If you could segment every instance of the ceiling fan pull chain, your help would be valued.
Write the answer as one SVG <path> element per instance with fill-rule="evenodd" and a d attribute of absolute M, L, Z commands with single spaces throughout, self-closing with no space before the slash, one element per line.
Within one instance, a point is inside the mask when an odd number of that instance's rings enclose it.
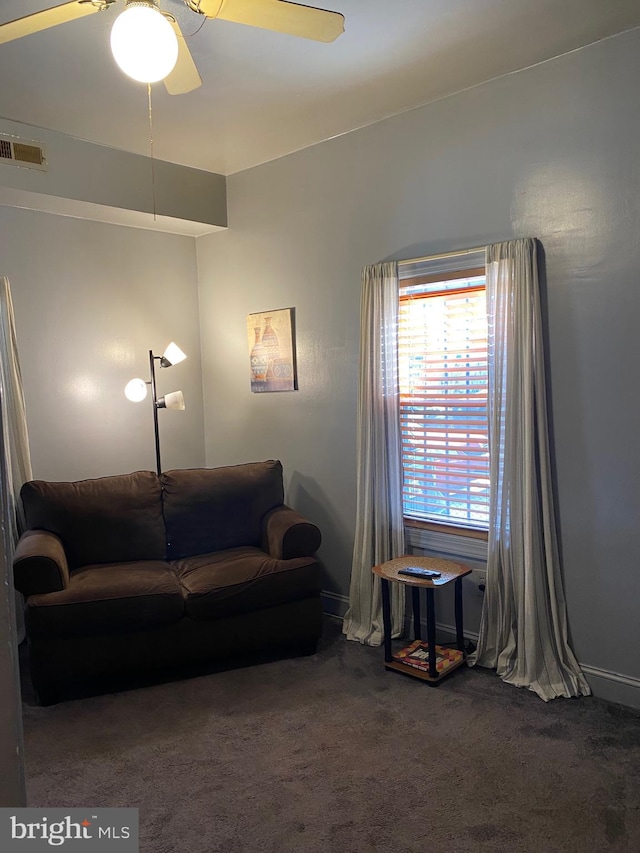
<path fill-rule="evenodd" d="M 106 11 L 110 6 L 115 4 L 118 0 L 79 0 L 79 5 L 91 5 L 95 7 L 100 11 Z"/>
<path fill-rule="evenodd" d="M 152 111 L 152 104 L 151 83 L 148 83 L 148 102 L 149 124 L 150 156 L 152 188 L 152 200 L 153 216 L 154 222 L 157 221 L 156 208 L 155 170 L 154 151 L 153 126 Z"/>
<path fill-rule="evenodd" d="M 183 0 L 186 6 L 193 11 L 199 14 L 204 15 L 209 18 L 216 18 L 221 10 L 225 0 L 219 0 L 218 7 L 215 12 L 208 11 L 203 13 L 201 6 L 202 0 Z"/>

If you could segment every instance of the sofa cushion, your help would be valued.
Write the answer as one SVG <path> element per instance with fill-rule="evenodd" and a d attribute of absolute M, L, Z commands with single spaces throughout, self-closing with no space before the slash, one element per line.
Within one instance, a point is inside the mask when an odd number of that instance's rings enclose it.
<path fill-rule="evenodd" d="M 29 596 L 27 603 L 27 623 L 30 634 L 51 634 L 59 636 L 75 636 L 104 634 L 143 630 L 177 622 L 184 614 L 184 597 L 175 575 L 166 563 L 161 561 L 140 561 L 133 563 L 86 566 L 71 573 L 68 587 L 58 592 Z"/>
<path fill-rule="evenodd" d="M 282 466 L 278 460 L 211 469 L 172 470 L 161 475 L 165 521 L 167 530 L 167 559 L 173 559 L 243 546 L 260 546 L 262 539 L 262 522 L 264 515 L 284 501 Z"/>
<path fill-rule="evenodd" d="M 305 557 L 287 560 L 278 560 L 270 557 L 258 548 L 245 547 L 185 558 L 171 562 L 171 566 L 183 588 L 185 599 L 185 614 L 195 620 L 211 620 L 256 610 L 319 595 L 321 587 L 319 565 L 313 557 Z"/>
<path fill-rule="evenodd" d="M 165 556 L 165 531 L 162 510 L 160 481 L 156 474 L 147 470 L 130 474 L 71 482 L 30 481 L 23 486 L 21 492 L 28 528 L 48 530 L 61 538 L 70 569 L 98 563 L 129 562 L 139 560 L 163 560 Z"/>

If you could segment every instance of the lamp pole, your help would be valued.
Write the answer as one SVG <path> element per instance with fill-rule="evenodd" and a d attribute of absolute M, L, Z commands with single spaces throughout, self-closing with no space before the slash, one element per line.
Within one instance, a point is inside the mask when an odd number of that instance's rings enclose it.
<path fill-rule="evenodd" d="M 161 475 L 162 471 L 160 449 L 158 413 L 158 408 L 165 408 L 182 411 L 186 408 L 182 391 L 174 391 L 162 396 L 158 399 L 156 386 L 155 361 L 159 361 L 161 367 L 170 367 L 183 361 L 188 356 L 173 342 L 170 342 L 162 356 L 154 356 L 153 351 L 149 349 L 149 368 L 150 376 L 149 380 L 134 378 L 125 386 L 125 396 L 133 402 L 140 402 L 146 398 L 149 385 L 151 389 L 151 393 L 153 412 L 157 475 Z"/>
<path fill-rule="evenodd" d="M 149 354 L 152 400 L 154 424 L 155 444 L 157 474 L 161 476 L 161 463 L 160 450 L 157 401 L 155 374 L 155 357 L 150 349 Z"/>

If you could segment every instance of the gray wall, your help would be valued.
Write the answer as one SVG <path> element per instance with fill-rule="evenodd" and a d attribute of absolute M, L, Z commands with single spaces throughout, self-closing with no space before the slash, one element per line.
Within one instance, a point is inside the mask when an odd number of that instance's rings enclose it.
<path fill-rule="evenodd" d="M 188 354 L 188 359 L 175 367 L 157 372 L 159 394 L 182 388 L 187 406 L 186 412 L 159 411 L 163 468 L 199 466 L 204 463 L 203 416 L 195 239 L 0 206 L 0 268 L 11 284 L 26 401 L 34 477 L 43 479 L 70 480 L 155 468 L 152 411 L 149 399 L 134 405 L 123 396 L 124 385 L 136 375 L 148 380 L 148 350 L 160 354 L 172 339 Z"/>
<path fill-rule="evenodd" d="M 228 178 L 229 231 L 198 239 L 207 464 L 211 465 L 272 457 L 284 460 L 290 501 L 322 526 L 325 586 L 339 596 L 347 594 L 355 513 L 355 447 L 360 271 L 364 264 L 480 245 L 517 236 L 538 236 L 546 250 L 546 297 L 552 416 L 562 554 L 571 632 L 576 653 L 598 687 L 601 677 L 634 690 L 640 686 L 638 601 L 640 597 L 640 502 L 639 397 L 637 387 L 640 244 L 640 110 L 640 31 L 636 30 Z M 247 313 L 295 305 L 298 325 L 299 392 L 254 396 L 250 394 L 245 323 Z"/>

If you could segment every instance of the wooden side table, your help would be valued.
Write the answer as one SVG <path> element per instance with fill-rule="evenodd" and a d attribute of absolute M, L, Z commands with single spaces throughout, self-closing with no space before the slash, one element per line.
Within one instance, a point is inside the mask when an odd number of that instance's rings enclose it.
<path fill-rule="evenodd" d="M 385 668 L 403 673 L 435 684 L 464 663 L 463 611 L 462 606 L 462 578 L 471 573 L 472 569 L 451 561 L 438 558 L 407 555 L 386 562 L 372 568 L 372 572 L 381 578 L 383 617 Z M 422 641 L 420 617 L 420 589 L 426 590 L 428 669 L 423 669 L 408 665 L 393 657 L 391 641 L 391 615 L 389 581 L 411 586 L 415 640 Z M 455 582 L 455 611 L 456 647 L 460 654 L 455 661 L 449 661 L 447 668 L 438 673 L 437 654 L 443 650 L 435 643 L 435 628 L 436 624 L 434 592 L 436 588 L 442 587 L 451 582 Z M 440 577 L 431 579 L 399 574 L 399 569 L 415 566 L 442 573 Z"/>

